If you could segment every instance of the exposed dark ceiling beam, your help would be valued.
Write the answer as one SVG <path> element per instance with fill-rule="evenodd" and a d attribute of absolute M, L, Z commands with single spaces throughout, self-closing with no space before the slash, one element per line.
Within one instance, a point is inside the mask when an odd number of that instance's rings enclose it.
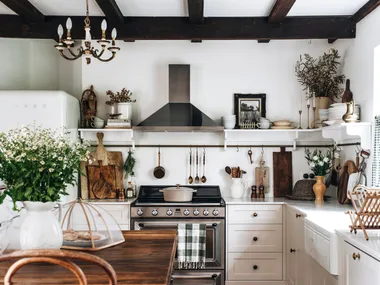
<path fill-rule="evenodd" d="M 338 39 L 336 38 L 330 38 L 332 39 L 328 39 L 328 43 L 331 44 L 332 44 Z"/>
<path fill-rule="evenodd" d="M 189 18 L 189 22 L 192 24 L 202 24 L 204 20 L 204 0 L 188 0 L 188 6 Z"/>
<path fill-rule="evenodd" d="M 107 19 L 108 20 L 113 23 L 123 23 L 124 19 L 124 17 L 122 13 L 115 0 L 96 0 L 97 3 L 105 15 Z"/>
<path fill-rule="evenodd" d="M 278 24 L 284 21 L 287 15 L 291 9 L 294 4 L 296 0 L 277 0 L 275 4 L 272 9 L 268 18 L 268 22 L 271 24 Z"/>
<path fill-rule="evenodd" d="M 26 21 L 31 22 L 43 22 L 45 18 L 43 14 L 27 0 L 0 0 L 0 1 Z"/>
<path fill-rule="evenodd" d="M 272 39 L 319 39 L 342 38 L 355 38 L 356 27 L 351 17 L 343 16 L 336 16 L 332 17 L 287 17 L 280 26 L 269 25 L 266 17 L 250 17 L 228 18 L 206 17 L 202 25 L 189 24 L 187 17 L 125 17 L 124 23 L 116 24 L 119 40 L 190 40 L 194 39 L 213 40 L 237 40 Z M 56 39 L 56 29 L 59 24 L 65 24 L 66 16 L 45 16 L 45 23 L 31 23 L 25 24 L 17 15 L 0 15 L 0 37 L 19 38 L 41 38 Z M 76 39 L 83 39 L 85 34 L 83 30 L 83 17 L 76 16 L 71 18 L 73 22 L 72 37 Z M 92 26 L 100 26 L 103 17 L 91 17 Z M 92 29 L 92 38 L 100 38 L 101 29 Z"/>
<path fill-rule="evenodd" d="M 187 0 L 188 4 L 189 22 L 191 24 L 202 24 L 204 21 L 204 0 Z M 194 43 L 202 43 L 202 39 L 192 39 L 191 42 Z"/>
<path fill-rule="evenodd" d="M 380 0 L 370 0 L 356 12 L 353 16 L 355 23 L 357 23 L 363 19 L 380 5 Z"/>
<path fill-rule="evenodd" d="M 260 39 L 259 38 L 258 43 L 269 43 L 270 41 L 270 39 Z"/>

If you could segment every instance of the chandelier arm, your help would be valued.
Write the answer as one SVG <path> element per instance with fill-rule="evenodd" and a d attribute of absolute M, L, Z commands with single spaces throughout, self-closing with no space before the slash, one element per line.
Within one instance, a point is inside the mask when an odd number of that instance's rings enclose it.
<path fill-rule="evenodd" d="M 103 55 L 105 50 L 107 49 L 103 48 L 102 49 L 101 51 L 98 55 L 99 50 L 98 49 L 94 49 L 92 52 L 94 58 L 99 58 Z"/>
<path fill-rule="evenodd" d="M 67 60 L 73 61 L 81 57 L 81 54 L 77 56 L 73 57 L 69 57 L 64 54 L 63 51 L 59 51 L 60 55 Z"/>
<path fill-rule="evenodd" d="M 76 58 L 78 58 L 83 55 L 83 49 L 84 48 L 80 47 L 76 50 L 78 50 L 78 54 L 76 54 L 70 49 L 72 48 L 67 48 L 67 49 L 72 56 Z"/>
<path fill-rule="evenodd" d="M 102 62 L 108 62 L 115 58 L 116 52 L 112 52 L 112 55 L 107 59 L 103 59 L 99 57 L 94 57 L 97 59 Z"/>

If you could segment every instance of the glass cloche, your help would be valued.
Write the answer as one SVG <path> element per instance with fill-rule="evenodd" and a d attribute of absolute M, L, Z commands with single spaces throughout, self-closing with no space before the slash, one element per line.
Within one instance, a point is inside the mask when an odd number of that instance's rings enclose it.
<path fill-rule="evenodd" d="M 125 240 L 118 224 L 112 216 L 105 210 L 101 207 L 95 204 L 83 201 L 83 200 L 79 198 L 76 200 L 68 203 L 62 206 L 61 222 L 63 233 L 63 249 L 67 249 L 91 251 L 96 251 L 123 243 Z"/>

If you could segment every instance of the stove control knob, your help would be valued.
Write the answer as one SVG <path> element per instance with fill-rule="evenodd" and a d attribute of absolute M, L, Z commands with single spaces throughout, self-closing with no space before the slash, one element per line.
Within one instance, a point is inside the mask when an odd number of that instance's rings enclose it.
<path fill-rule="evenodd" d="M 195 209 L 193 213 L 195 216 L 198 216 L 200 212 L 196 209 Z"/>
<path fill-rule="evenodd" d="M 190 211 L 187 209 L 185 209 L 183 213 L 186 217 L 187 216 L 190 214 Z"/>
<path fill-rule="evenodd" d="M 215 217 L 216 216 L 219 214 L 219 211 L 216 209 L 214 209 L 212 213 Z"/>
<path fill-rule="evenodd" d="M 152 215 L 155 216 L 159 215 L 158 214 L 158 213 L 157 209 L 153 209 L 152 211 Z"/>
<path fill-rule="evenodd" d="M 138 209 L 137 211 L 137 215 L 140 216 L 144 215 L 143 214 L 143 210 L 142 209 Z"/>
<path fill-rule="evenodd" d="M 172 216 L 173 212 L 171 209 L 168 209 L 167 212 L 166 212 L 168 216 Z"/>
<path fill-rule="evenodd" d="M 206 208 L 203 212 L 204 217 L 205 216 L 208 216 L 209 214 L 208 208 L 207 210 Z"/>

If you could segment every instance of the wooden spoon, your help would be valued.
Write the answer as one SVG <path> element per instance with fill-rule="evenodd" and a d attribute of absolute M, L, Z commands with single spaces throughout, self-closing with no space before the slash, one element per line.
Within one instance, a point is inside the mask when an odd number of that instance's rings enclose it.
<path fill-rule="evenodd" d="M 225 169 L 226 173 L 230 175 L 231 175 L 232 170 L 231 169 L 229 166 L 226 166 Z"/>
<path fill-rule="evenodd" d="M 198 149 L 197 148 L 196 155 L 196 172 L 195 183 L 199 184 L 197 183 L 199 183 L 198 168 L 199 164 Z"/>
<path fill-rule="evenodd" d="M 205 176 L 205 150 L 203 153 L 203 175 L 201 179 L 202 183 L 204 183 L 208 180 L 207 179 Z"/>

